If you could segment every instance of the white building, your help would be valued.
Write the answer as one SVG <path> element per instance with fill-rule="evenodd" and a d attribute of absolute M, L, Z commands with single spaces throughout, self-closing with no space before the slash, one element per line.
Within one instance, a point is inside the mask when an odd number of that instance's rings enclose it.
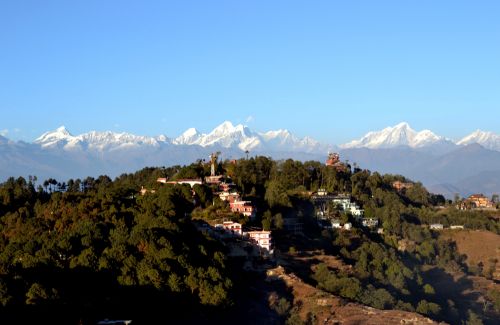
<path fill-rule="evenodd" d="M 350 214 L 356 217 L 362 217 L 364 214 L 364 210 L 360 208 L 357 204 L 353 203 L 352 203 L 346 208 L 348 209 L 343 209 L 346 211 L 352 213 Z"/>
<path fill-rule="evenodd" d="M 174 184 L 187 184 L 191 186 L 192 187 L 194 187 L 194 185 L 202 185 L 203 183 L 201 179 L 181 179 L 174 181 L 167 181 L 166 178 L 159 178 L 156 182 L 170 184 L 176 185 Z"/>
<path fill-rule="evenodd" d="M 252 242 L 253 242 L 259 246 L 259 247 L 264 249 L 267 253 L 272 253 L 272 248 L 271 250 L 272 244 L 271 231 L 266 231 L 262 230 L 260 231 L 253 231 L 245 232 L 244 234 L 248 236 Z"/>
<path fill-rule="evenodd" d="M 222 223 L 224 224 L 217 224 L 216 223 L 215 228 L 222 229 L 226 230 L 225 231 L 234 235 L 242 236 L 242 225 L 236 222 L 228 221 L 226 221 Z"/>
<path fill-rule="evenodd" d="M 317 194 L 319 196 L 324 196 L 328 195 L 328 193 L 325 189 L 321 188 L 322 189 L 318 189 Z"/>
<path fill-rule="evenodd" d="M 379 220 L 375 218 L 365 218 L 362 220 L 362 224 L 364 227 L 368 227 L 373 228 L 378 226 L 379 222 Z"/>
<path fill-rule="evenodd" d="M 435 230 L 443 230 L 444 228 L 443 224 L 436 223 L 434 224 L 430 224 L 430 229 Z"/>
<path fill-rule="evenodd" d="M 348 212 L 352 215 L 356 217 L 362 217 L 364 213 L 364 210 L 359 207 L 356 203 L 351 201 L 351 199 L 349 195 L 338 195 L 333 198 L 332 202 L 342 207 L 343 211 Z"/>
<path fill-rule="evenodd" d="M 338 229 L 342 228 L 342 224 L 340 220 L 338 219 L 332 219 L 331 222 L 332 228 L 334 228 Z"/>
<path fill-rule="evenodd" d="M 336 204 L 340 205 L 344 208 L 351 204 L 350 196 L 346 195 L 337 195 L 331 200 Z"/>

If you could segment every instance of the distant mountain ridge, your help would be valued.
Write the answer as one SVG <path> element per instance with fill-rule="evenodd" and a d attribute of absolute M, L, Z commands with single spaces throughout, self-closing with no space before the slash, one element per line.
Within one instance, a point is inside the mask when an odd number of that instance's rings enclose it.
<path fill-rule="evenodd" d="M 457 142 L 457 145 L 465 145 L 477 143 L 488 149 L 493 150 L 500 151 L 500 135 L 495 134 L 492 132 L 488 132 L 477 130 Z"/>
<path fill-rule="evenodd" d="M 85 149 L 90 150 L 108 150 L 125 149 L 132 146 L 158 146 L 169 143 L 169 139 L 162 135 L 155 137 L 139 136 L 127 133 L 116 133 L 109 131 L 100 132 L 92 131 L 74 137 L 64 126 L 62 126 L 53 131 L 46 132 L 34 141 L 34 144 L 38 144 L 43 148 L 62 148 L 68 150 L 81 150 Z"/>
<path fill-rule="evenodd" d="M 225 121 L 207 134 L 201 133 L 195 128 L 190 128 L 177 137 L 173 138 L 161 135 L 155 137 L 141 136 L 128 133 L 117 133 L 109 131 L 92 131 L 74 136 L 63 126 L 43 134 L 33 142 L 45 148 L 61 147 L 65 149 L 79 149 L 98 150 L 117 149 L 138 146 L 187 145 L 197 145 L 202 147 L 217 146 L 224 148 L 239 149 L 243 151 L 249 150 L 267 150 L 317 152 L 332 149 L 348 149 L 359 148 L 382 149 L 394 148 L 406 146 L 415 149 L 423 149 L 431 147 L 452 148 L 477 143 L 490 150 L 500 151 L 500 136 L 492 132 L 477 130 L 458 141 L 454 142 L 446 137 L 437 135 L 430 130 L 414 131 L 406 121 L 379 131 L 370 131 L 360 139 L 343 144 L 339 146 L 324 144 L 310 137 L 298 138 L 287 130 L 279 130 L 263 132 L 254 132 L 249 127 L 239 124 L 235 126 L 230 121 Z M 3 136 L 3 141 L 10 141 Z"/>
<path fill-rule="evenodd" d="M 197 145 L 205 148 L 211 146 L 225 148 L 238 149 L 243 151 L 250 150 L 297 151 L 310 152 L 324 150 L 328 150 L 328 146 L 308 137 L 301 139 L 293 135 L 287 130 L 270 131 L 263 133 L 254 132 L 247 127 L 241 124 L 234 126 L 230 121 L 225 121 L 207 134 L 203 134 L 194 128 L 190 128 L 178 137 L 171 139 L 164 135 L 153 137 L 135 135 L 128 133 L 116 133 L 109 131 L 100 132 L 92 131 L 74 136 L 63 126 L 43 134 L 33 142 L 44 148 L 61 148 L 67 150 L 92 150 L 97 151 L 126 149 L 132 147 L 143 146 L 156 147 L 172 145 L 186 145 L 190 146 Z"/>
<path fill-rule="evenodd" d="M 408 123 L 403 122 L 393 127 L 388 127 L 380 131 L 370 132 L 359 140 L 355 140 L 339 146 L 344 149 L 355 148 L 369 148 L 373 149 L 384 148 L 391 148 L 401 146 L 408 146 L 412 148 L 421 148 L 436 145 L 453 145 L 452 141 L 441 136 L 438 136 L 429 130 L 425 130 L 418 132 L 412 129 Z"/>
<path fill-rule="evenodd" d="M 36 175 L 41 178 L 52 177 L 63 179 L 103 174 L 114 176 L 149 166 L 161 166 L 190 163 L 199 159 L 206 159 L 212 151 L 221 151 L 223 159 L 245 157 L 248 150 L 252 155 L 266 155 L 277 159 L 324 160 L 328 152 L 339 151 L 342 158 L 357 163 L 363 168 L 386 173 L 399 173 L 422 182 L 431 189 L 436 189 L 450 196 L 452 190 L 464 193 L 485 191 L 485 194 L 500 192 L 500 158 L 500 136 L 494 133 L 478 130 L 456 142 L 427 130 L 415 131 L 405 122 L 377 131 L 371 131 L 361 138 L 338 146 L 322 143 L 309 137 L 299 138 L 287 130 L 256 132 L 241 124 L 235 125 L 226 121 L 205 134 L 192 127 L 176 137 L 169 137 L 165 135 L 151 136 L 141 136 L 123 132 L 119 133 L 108 131 L 92 131 L 74 136 L 63 126 L 43 134 L 32 143 L 14 142 L 0 135 L 0 177 Z"/>

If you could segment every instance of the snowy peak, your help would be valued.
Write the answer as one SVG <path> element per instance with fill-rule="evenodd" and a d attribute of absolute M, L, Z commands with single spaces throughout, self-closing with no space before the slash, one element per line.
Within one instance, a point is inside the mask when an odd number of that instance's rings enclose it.
<path fill-rule="evenodd" d="M 236 134 L 243 137 L 249 137 L 253 136 L 253 134 L 248 127 L 244 126 L 241 124 L 234 126 L 231 122 L 227 121 L 226 121 L 221 124 L 221 125 L 217 126 L 214 130 L 207 135 L 207 137 L 217 138 L 218 137 L 225 137 L 234 134 Z"/>
<path fill-rule="evenodd" d="M 54 131 L 50 131 L 43 134 L 33 142 L 39 144 L 43 147 L 52 147 L 56 146 L 61 143 L 65 143 L 74 138 L 66 128 L 65 126 L 61 126 Z"/>
<path fill-rule="evenodd" d="M 279 139 L 285 139 L 289 137 L 291 137 L 291 133 L 288 130 L 284 129 L 280 129 L 275 131 L 270 131 L 263 133 L 260 134 L 265 140 L 270 141 L 268 140 Z"/>
<path fill-rule="evenodd" d="M 45 141 L 49 139 L 55 140 L 60 139 L 60 140 L 65 139 L 73 137 L 72 136 L 65 126 L 60 126 L 55 130 L 46 132 L 34 141 L 37 142 L 41 142 Z"/>
<path fill-rule="evenodd" d="M 64 125 L 59 127 L 58 127 L 55 132 L 68 136 L 72 136 L 71 135 Z"/>
<path fill-rule="evenodd" d="M 169 138 L 166 136 L 162 134 L 163 135 L 160 135 L 156 137 L 155 138 L 156 141 L 161 142 L 167 143 L 169 142 Z"/>
<path fill-rule="evenodd" d="M 198 132 L 198 130 L 194 128 L 189 128 L 182 134 L 178 137 L 174 139 L 173 143 L 179 145 L 191 145 L 195 144 L 199 141 L 202 136 L 202 134 Z"/>
<path fill-rule="evenodd" d="M 214 145 L 219 145 L 225 148 L 228 148 L 234 146 L 238 146 L 242 150 L 248 150 L 253 149 L 260 144 L 260 141 L 254 133 L 247 127 L 240 124 L 235 127 L 230 121 L 225 121 L 214 129 L 208 134 L 202 136 L 197 144 L 198 144 L 204 147 Z"/>
<path fill-rule="evenodd" d="M 500 135 L 490 132 L 479 130 L 474 131 L 474 132 L 457 142 L 458 145 L 466 145 L 475 143 L 479 144 L 488 149 L 500 151 Z"/>
<path fill-rule="evenodd" d="M 341 146 L 341 148 L 347 149 L 348 148 L 362 148 L 362 147 L 375 149 L 382 148 L 392 148 L 400 146 L 408 146 L 412 148 L 421 148 L 427 146 L 446 143 L 450 142 L 443 137 L 438 136 L 429 130 L 425 130 L 418 132 L 412 129 L 407 122 L 403 122 L 392 127 L 388 127 L 380 131 L 370 132 L 359 140 L 355 140 Z"/>
<path fill-rule="evenodd" d="M 100 151 L 109 149 L 110 150 L 123 149 L 131 147 L 138 147 L 143 145 L 152 146 L 158 146 L 161 144 L 168 143 L 168 138 L 162 135 L 155 138 L 144 136 L 138 136 L 127 133 L 116 133 L 109 131 L 100 132 L 98 131 L 91 131 L 74 137 L 63 125 L 55 130 L 44 133 L 33 142 L 44 148 L 62 148 L 66 150 L 82 150 L 87 149 Z"/>
<path fill-rule="evenodd" d="M 236 127 L 229 121 L 224 121 L 224 122 L 215 128 L 214 129 L 211 133 L 212 134 L 223 135 L 231 133 L 235 131 Z M 237 125 L 240 126 L 242 125 Z"/>
<path fill-rule="evenodd" d="M 450 141 L 444 138 L 433 133 L 432 131 L 428 130 L 423 130 L 419 132 L 413 137 L 413 145 L 410 145 L 417 148 L 442 143 L 450 142 Z"/>
<path fill-rule="evenodd" d="M 158 147 L 161 142 L 166 142 L 168 139 L 164 136 L 155 137 L 139 136 L 128 133 L 116 133 L 109 131 L 100 132 L 98 131 L 92 131 L 78 136 L 78 142 L 91 149 L 101 150 L 110 149 L 112 150 L 130 148 L 128 147 L 151 146 Z"/>
<path fill-rule="evenodd" d="M 266 144 L 266 148 L 277 150 L 283 150 L 287 148 L 294 150 L 305 152 L 317 152 L 326 153 L 333 148 L 330 146 L 325 146 L 321 144 L 316 140 L 309 137 L 299 138 L 294 135 L 287 130 L 280 129 L 275 131 L 270 131 L 263 133 L 259 133 L 260 136 Z"/>

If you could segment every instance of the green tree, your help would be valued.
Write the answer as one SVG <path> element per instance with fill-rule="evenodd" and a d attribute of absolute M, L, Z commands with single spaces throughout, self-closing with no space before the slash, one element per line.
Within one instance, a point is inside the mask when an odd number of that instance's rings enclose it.
<path fill-rule="evenodd" d="M 26 303 L 29 304 L 39 304 L 44 303 L 49 300 L 52 300 L 57 298 L 57 291 L 54 289 L 49 289 L 40 284 L 35 282 L 31 286 L 28 290 L 26 294 Z"/>
<path fill-rule="evenodd" d="M 271 208 L 282 207 L 290 207 L 292 206 L 284 185 L 280 181 L 272 180 L 274 181 L 269 181 L 265 195 L 265 198 Z"/>
<path fill-rule="evenodd" d="M 427 295 L 434 295 L 435 293 L 435 291 L 433 287 L 429 284 L 425 284 L 423 287 L 424 293 Z"/>
<path fill-rule="evenodd" d="M 273 223 L 275 228 L 280 230 L 284 228 L 284 221 L 283 217 L 281 213 L 277 213 L 273 218 Z"/>
<path fill-rule="evenodd" d="M 469 310 L 467 319 L 465 323 L 467 325 L 483 325 L 483 322 L 479 316 L 473 312 L 474 311 Z"/>
<path fill-rule="evenodd" d="M 5 306 L 12 300 L 12 296 L 8 293 L 8 288 L 6 284 L 3 279 L 0 279 L 0 305 Z"/>
<path fill-rule="evenodd" d="M 291 305 L 289 301 L 286 298 L 282 297 L 277 302 L 273 307 L 277 314 L 283 317 L 287 315 L 291 307 Z"/>
<path fill-rule="evenodd" d="M 434 303 L 426 301 L 427 300 L 421 300 L 418 304 L 416 310 L 418 313 L 430 316 L 432 317 L 438 315 L 441 311 L 441 310 L 440 306 Z"/>

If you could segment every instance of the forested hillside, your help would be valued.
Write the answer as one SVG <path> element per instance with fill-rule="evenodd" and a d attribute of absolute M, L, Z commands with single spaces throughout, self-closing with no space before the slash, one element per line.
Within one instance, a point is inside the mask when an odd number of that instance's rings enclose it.
<path fill-rule="evenodd" d="M 274 161 L 264 156 L 220 163 L 217 172 L 231 178 L 239 192 L 256 206 L 257 217 L 253 220 L 231 212 L 227 204 L 219 200 L 213 185 L 177 185 L 156 183 L 160 176 L 171 180 L 209 176 L 209 167 L 201 161 L 189 165 L 164 168 L 148 168 L 112 179 L 106 176 L 65 181 L 12 178 L 0 185 L 0 322 L 10 323 L 16 320 L 49 319 L 52 323 L 71 324 L 93 324 L 103 318 L 129 318 L 140 324 L 159 317 L 166 322 L 182 323 L 198 321 L 232 323 L 230 315 L 255 312 L 245 306 L 253 299 L 264 323 L 282 322 L 290 324 L 315 323 L 314 310 L 309 311 L 307 320 L 298 316 L 304 314 L 302 304 L 285 289 L 276 287 L 277 299 L 271 300 L 258 294 L 254 299 L 241 294 L 255 289 L 263 279 L 260 272 L 267 265 L 274 266 L 283 264 L 288 271 L 296 273 L 304 281 L 343 298 L 381 309 L 396 309 L 419 313 L 436 320 L 457 324 L 467 321 L 471 324 L 494 323 L 500 308 L 499 292 L 494 285 L 478 297 L 466 297 L 436 284 L 438 279 L 447 278 L 451 287 L 455 283 L 448 275 L 468 275 L 471 271 L 465 262 L 467 257 L 459 254 L 453 242 L 428 229 L 429 224 L 457 225 L 500 233 L 500 225 L 490 212 L 458 211 L 453 203 L 430 193 L 420 184 L 399 192 L 392 187 L 394 180 L 407 181 L 402 175 L 382 175 L 351 166 L 341 171 L 316 162 Z M 239 221 L 246 227 L 261 227 L 272 231 L 275 244 L 275 259 L 252 258 L 253 270 L 243 271 L 244 260 L 230 256 L 227 244 L 196 228 L 194 221 L 201 219 L 211 224 L 224 218 Z M 379 219 L 383 234 L 364 227 L 350 214 L 337 211 L 337 217 L 353 224 L 352 231 L 321 228 L 317 221 L 310 195 L 320 188 L 333 193 L 347 193 L 364 209 L 365 217 Z M 303 258 L 314 251 L 336 258 L 343 267 L 338 267 L 319 260 L 305 263 Z M 290 231 L 287 227 L 291 220 L 301 225 L 301 232 Z M 145 196 L 138 193 L 142 186 L 149 190 Z"/>

